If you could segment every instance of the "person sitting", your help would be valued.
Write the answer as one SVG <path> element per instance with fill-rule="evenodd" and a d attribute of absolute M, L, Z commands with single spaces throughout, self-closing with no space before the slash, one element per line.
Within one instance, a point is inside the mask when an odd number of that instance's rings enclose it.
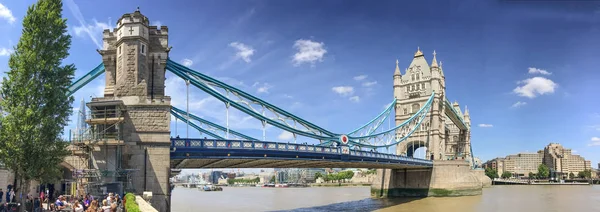
<path fill-rule="evenodd" d="M 55 203 L 57 211 L 58 210 L 62 210 L 66 208 L 66 204 L 63 202 L 65 198 L 61 195 L 57 198 L 57 199 Z"/>
<path fill-rule="evenodd" d="M 78 202 L 80 201 L 75 201 L 73 206 L 74 210 L 74 212 L 82 212 L 84 211 L 83 206 Z"/>

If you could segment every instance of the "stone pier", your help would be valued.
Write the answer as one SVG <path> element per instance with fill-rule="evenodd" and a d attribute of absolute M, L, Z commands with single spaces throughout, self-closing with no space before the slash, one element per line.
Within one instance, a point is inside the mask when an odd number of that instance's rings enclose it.
<path fill-rule="evenodd" d="M 433 168 L 416 169 L 382 169 L 378 170 L 377 176 L 374 180 L 371 187 L 371 197 L 410 197 L 453 196 L 464 196 L 481 195 L 483 187 L 492 183 L 485 175 L 481 176 L 481 171 L 471 169 L 469 163 L 465 161 L 460 161 L 440 160 L 435 162 Z M 487 178 L 486 181 L 483 177 Z"/>

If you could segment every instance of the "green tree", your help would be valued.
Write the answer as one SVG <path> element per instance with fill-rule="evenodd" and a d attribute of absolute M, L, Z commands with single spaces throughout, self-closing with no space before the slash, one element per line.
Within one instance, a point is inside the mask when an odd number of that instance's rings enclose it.
<path fill-rule="evenodd" d="M 314 178 L 315 182 L 318 178 L 322 178 L 323 177 L 321 173 L 320 172 L 316 172 L 314 176 Z"/>
<path fill-rule="evenodd" d="M 533 172 L 529 172 L 528 177 L 530 178 L 528 179 L 532 179 L 535 178 L 535 174 Z"/>
<path fill-rule="evenodd" d="M 575 176 L 572 172 L 570 173 L 569 174 L 569 178 L 571 179 L 575 178 Z"/>
<path fill-rule="evenodd" d="M 538 167 L 538 172 L 537 174 L 540 179 L 546 179 L 550 176 L 550 172 L 548 167 L 544 164 L 540 164 Z"/>
<path fill-rule="evenodd" d="M 273 175 L 269 182 L 271 183 L 275 183 L 276 179 L 275 175 L 274 177 Z"/>
<path fill-rule="evenodd" d="M 485 169 L 485 173 L 490 179 L 494 179 L 499 177 L 497 170 L 493 169 L 489 167 Z"/>
<path fill-rule="evenodd" d="M 7 76 L 3 79 L 0 92 L 3 100 L 0 104 L 6 115 L 0 118 L 2 125 L 0 132 L 0 145 L 2 149 L 0 153 L 0 162 L 15 173 L 16 189 L 27 188 L 32 179 L 44 183 L 54 181 L 62 175 L 59 165 L 69 153 L 66 149 L 68 143 L 61 141 L 60 137 L 72 111 L 70 106 L 74 99 L 67 94 L 75 69 L 74 65 L 64 65 L 63 60 L 69 55 L 68 50 L 71 43 L 71 37 L 67 32 L 66 19 L 62 19 L 62 0 L 40 0 L 28 8 L 26 15 L 23 19 L 22 35 L 9 60 Z"/>
<path fill-rule="evenodd" d="M 511 176 L 512 178 L 512 173 L 507 171 L 505 172 L 503 172 L 501 176 L 501 178 L 506 179 L 510 178 Z"/>

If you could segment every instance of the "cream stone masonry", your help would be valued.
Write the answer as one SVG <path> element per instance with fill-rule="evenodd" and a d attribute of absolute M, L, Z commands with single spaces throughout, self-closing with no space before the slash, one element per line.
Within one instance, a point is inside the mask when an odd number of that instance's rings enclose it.
<path fill-rule="evenodd" d="M 117 22 L 117 27 L 111 31 L 107 29 L 103 33 L 103 49 L 98 51 L 102 56 L 106 72 L 104 98 L 93 98 L 89 105 L 100 105 L 97 109 L 104 105 L 124 105 L 123 122 L 116 126 L 120 134 L 120 138 L 125 146 L 119 147 L 112 154 L 95 154 L 99 161 L 109 161 L 117 165 L 111 166 L 102 166 L 111 170 L 124 169 L 134 169 L 139 170 L 133 174 L 133 186 L 136 193 L 140 195 L 145 191 L 150 191 L 154 194 L 150 203 L 159 211 L 170 211 L 170 187 L 168 178 L 170 173 L 170 97 L 165 95 L 165 83 L 166 63 L 170 48 L 168 44 L 168 28 L 164 26 L 158 27 L 149 25 L 149 19 L 138 10 L 132 13 L 124 14 Z"/>
<path fill-rule="evenodd" d="M 394 96 L 397 100 L 395 111 L 395 122 L 397 126 L 409 118 L 425 105 L 432 92 L 435 92 L 432 109 L 427 115 L 420 128 L 416 131 L 407 139 L 396 147 L 397 154 L 405 154 L 411 157 L 414 153 L 413 150 L 423 146 L 427 148 L 426 159 L 443 160 L 452 159 L 456 157 L 461 157 L 470 158 L 470 131 L 460 130 L 453 121 L 446 116 L 445 112 L 446 86 L 442 63 L 438 64 L 435 50 L 433 53 L 433 59 L 431 65 L 429 65 L 420 49 L 418 49 L 403 76 L 397 59 L 396 66 L 393 77 L 394 85 L 393 84 Z M 466 107 L 464 115 L 457 102 L 452 105 L 456 111 L 458 116 L 463 118 L 468 128 L 470 128 L 470 116 Z"/>

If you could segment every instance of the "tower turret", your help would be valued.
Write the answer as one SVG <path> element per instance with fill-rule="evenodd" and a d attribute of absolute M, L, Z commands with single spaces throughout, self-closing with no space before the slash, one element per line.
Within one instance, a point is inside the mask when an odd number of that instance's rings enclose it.
<path fill-rule="evenodd" d="M 465 110 L 463 118 L 464 118 L 465 124 L 468 125 L 466 126 L 470 128 L 471 124 L 470 116 L 469 113 L 468 108 L 465 104 Z"/>

